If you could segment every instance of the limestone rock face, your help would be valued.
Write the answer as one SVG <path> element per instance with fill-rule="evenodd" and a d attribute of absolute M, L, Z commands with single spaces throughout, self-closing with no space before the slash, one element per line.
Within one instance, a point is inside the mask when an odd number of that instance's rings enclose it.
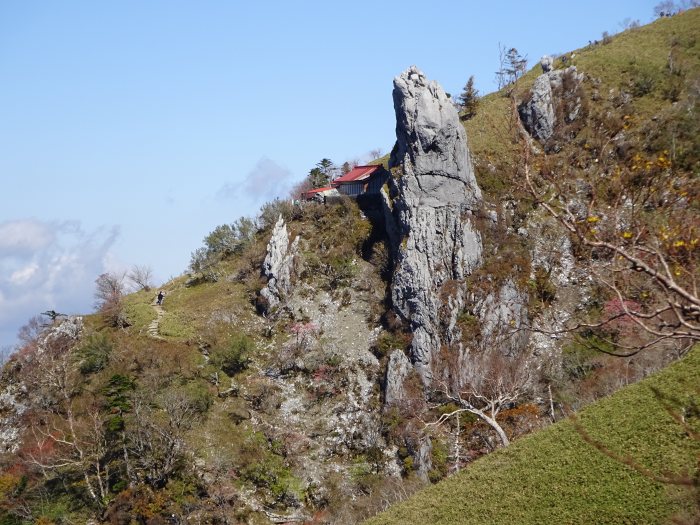
<path fill-rule="evenodd" d="M 0 389 L 0 452 L 5 453 L 14 453 L 19 448 L 21 431 L 23 427 L 22 422 L 22 416 L 27 409 L 27 389 L 26 385 L 12 380 L 11 376 L 11 371 L 8 366 L 0 379 L 4 385 Z"/>
<path fill-rule="evenodd" d="M 387 367 L 385 386 L 384 388 L 385 394 L 385 404 L 390 405 L 394 404 L 406 397 L 404 386 L 404 381 L 412 369 L 411 363 L 402 350 L 397 349 L 391 353 Z"/>
<path fill-rule="evenodd" d="M 393 99 L 396 116 L 397 149 L 392 153 L 390 163 L 391 167 L 403 164 L 405 175 L 400 181 L 404 187 L 403 197 L 413 205 L 417 204 L 441 207 L 451 204 L 474 206 L 481 198 L 481 192 L 476 183 L 465 134 L 456 109 L 447 97 L 441 86 L 436 81 L 428 81 L 421 71 L 413 66 L 394 79 Z"/>
<path fill-rule="evenodd" d="M 45 331 L 38 340 L 38 353 L 43 353 L 46 349 L 58 344 L 69 345 L 75 343 L 81 336 L 83 328 L 83 318 L 79 316 L 67 316 L 59 318 L 55 325 Z"/>
<path fill-rule="evenodd" d="M 472 222 L 472 214 L 481 202 L 481 192 L 476 182 L 465 133 L 457 112 L 441 87 L 435 82 L 428 81 L 423 73 L 414 66 L 394 79 L 393 99 L 397 121 L 396 129 L 397 143 L 390 161 L 390 167 L 400 167 L 402 172 L 398 179 L 392 178 L 393 212 L 397 227 L 396 266 L 391 289 L 393 305 L 402 318 L 409 323 L 414 336 L 411 349 L 411 358 L 425 385 L 430 384 L 433 376 L 432 368 L 442 345 L 457 339 L 455 324 L 448 321 L 446 326 L 441 320 L 454 318 L 464 305 L 465 288 L 455 281 L 463 279 L 481 262 L 481 239 Z"/>
<path fill-rule="evenodd" d="M 262 273 L 268 280 L 266 287 L 261 290 L 260 295 L 265 300 L 263 309 L 266 314 L 278 305 L 282 299 L 290 292 L 294 263 L 294 258 L 298 251 L 299 236 L 290 244 L 286 225 L 281 215 L 273 229 L 272 235 L 267 247 L 267 254 L 262 266 Z"/>
<path fill-rule="evenodd" d="M 556 101 L 561 107 L 565 122 L 570 123 L 578 118 L 581 107 L 581 99 L 580 94 L 581 84 L 584 78 L 583 74 L 578 72 L 576 66 L 571 66 L 565 69 L 552 71 L 549 73 L 550 78 L 550 82 Z"/>
<path fill-rule="evenodd" d="M 536 79 L 531 91 L 531 100 L 519 106 L 519 112 L 521 120 L 524 126 L 533 137 L 541 141 L 545 141 L 553 135 L 555 122 L 555 118 L 551 85 L 550 82 L 549 73 L 544 73 Z"/>
<path fill-rule="evenodd" d="M 545 142 L 553 136 L 556 124 L 556 107 L 561 107 L 565 122 L 571 122 L 578 117 L 581 105 L 581 100 L 578 92 L 584 75 L 578 73 L 574 65 L 562 70 L 552 70 L 552 61 L 550 57 L 543 57 L 541 63 L 544 73 L 537 78 L 532 87 L 530 100 L 520 104 L 518 111 L 523 125 L 530 135 L 541 142 Z"/>
<path fill-rule="evenodd" d="M 475 311 L 480 319 L 482 336 L 486 341 L 495 341 L 497 337 L 503 340 L 497 345 L 493 343 L 493 348 L 500 346 L 500 351 L 511 357 L 518 355 L 526 346 L 529 341 L 529 332 L 523 328 L 527 327 L 528 313 L 528 295 L 517 287 L 515 283 L 509 279 L 495 292 L 490 293 L 480 304 L 476 305 Z M 509 335 L 503 338 L 503 332 Z"/>

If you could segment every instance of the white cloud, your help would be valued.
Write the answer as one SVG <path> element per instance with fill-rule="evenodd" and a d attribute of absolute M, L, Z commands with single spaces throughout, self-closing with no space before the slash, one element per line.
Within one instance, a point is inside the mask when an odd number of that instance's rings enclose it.
<path fill-rule="evenodd" d="M 118 235 L 118 228 L 100 228 L 87 233 L 78 222 L 45 222 L 29 219 L 0 223 L 0 347 L 14 342 L 14 336 L 20 326 L 33 316 L 50 309 L 63 313 L 87 313 L 92 309 L 94 286 L 94 281 L 100 273 L 115 270 L 116 262 L 110 251 Z"/>
<path fill-rule="evenodd" d="M 219 189 L 217 196 L 225 199 L 248 198 L 253 201 L 258 202 L 268 201 L 278 197 L 284 197 L 289 191 L 293 182 L 291 171 L 279 165 L 267 157 L 262 157 L 242 182 L 229 182 Z"/>
<path fill-rule="evenodd" d="M 31 253 L 48 245 L 53 241 L 53 232 L 47 224 L 30 219 L 28 220 L 9 221 L 0 224 L 0 257 L 11 255 L 17 255 Z"/>
<path fill-rule="evenodd" d="M 39 265 L 33 262 L 25 267 L 15 271 L 11 274 L 9 280 L 12 284 L 16 285 L 20 285 L 28 281 L 36 274 L 39 269 Z"/>

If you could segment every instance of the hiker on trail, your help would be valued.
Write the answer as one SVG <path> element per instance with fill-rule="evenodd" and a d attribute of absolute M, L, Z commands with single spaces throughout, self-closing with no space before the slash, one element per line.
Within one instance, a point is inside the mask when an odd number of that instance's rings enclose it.
<path fill-rule="evenodd" d="M 162 290 L 158 292 L 157 299 L 157 305 L 162 305 L 163 300 L 165 295 L 163 291 Z"/>

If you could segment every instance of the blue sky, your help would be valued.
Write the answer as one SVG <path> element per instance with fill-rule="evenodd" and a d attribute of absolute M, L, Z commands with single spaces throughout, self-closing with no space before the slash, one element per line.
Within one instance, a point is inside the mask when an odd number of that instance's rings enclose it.
<path fill-rule="evenodd" d="M 504 2 L 490 3 L 446 0 L 435 4 L 413 1 L 296 2 L 182 1 L 170 0 L 102 2 L 6 0 L 0 6 L 0 347 L 14 344 L 16 330 L 30 317 L 48 309 L 69 313 L 92 311 L 94 280 L 102 271 L 120 271 L 136 264 L 151 266 L 159 283 L 186 270 L 191 253 L 213 227 L 256 212 L 262 203 L 285 192 L 324 156 L 336 162 L 365 159 L 371 149 L 391 150 L 395 137 L 391 93 L 393 77 L 414 63 L 456 96 L 472 73 L 481 93 L 493 91 L 499 44 L 517 47 L 534 64 L 541 55 L 570 51 L 600 37 L 602 31 L 617 32 L 626 18 L 649 22 L 657 0 Z"/>

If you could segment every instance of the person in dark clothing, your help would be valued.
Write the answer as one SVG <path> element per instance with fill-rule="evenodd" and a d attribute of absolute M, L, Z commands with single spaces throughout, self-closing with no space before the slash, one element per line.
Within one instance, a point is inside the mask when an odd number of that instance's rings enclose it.
<path fill-rule="evenodd" d="M 163 300 L 165 295 L 163 291 L 162 290 L 158 292 L 157 299 L 157 305 L 162 305 Z"/>

